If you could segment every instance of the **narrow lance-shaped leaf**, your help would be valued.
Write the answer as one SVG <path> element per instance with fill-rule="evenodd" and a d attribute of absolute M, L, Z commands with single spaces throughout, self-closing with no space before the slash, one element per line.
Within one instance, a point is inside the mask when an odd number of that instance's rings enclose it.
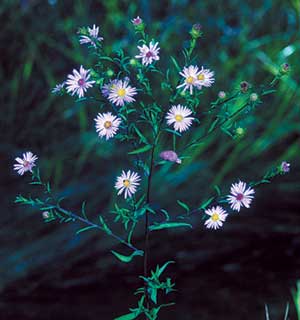
<path fill-rule="evenodd" d="M 188 212 L 190 211 L 190 209 L 188 205 L 183 202 L 179 200 L 177 200 L 177 203 Z"/>
<path fill-rule="evenodd" d="M 164 229 L 174 228 L 183 227 L 187 227 L 192 228 L 192 225 L 187 223 L 175 222 L 168 222 L 166 223 L 156 224 L 149 226 L 149 230 L 152 231 Z"/>
<path fill-rule="evenodd" d="M 117 318 L 114 318 L 114 320 L 132 320 L 137 318 L 137 315 L 134 313 L 128 313 L 130 314 L 126 314 L 121 316 Z"/>
<path fill-rule="evenodd" d="M 121 261 L 127 263 L 131 261 L 135 256 L 143 256 L 143 251 L 139 250 L 138 251 L 134 251 L 131 255 L 127 256 L 121 254 L 113 250 L 110 251 Z"/>
<path fill-rule="evenodd" d="M 130 152 L 128 154 L 132 155 L 137 154 L 143 153 L 148 151 L 153 147 L 150 145 L 145 145 L 145 146 Z"/>

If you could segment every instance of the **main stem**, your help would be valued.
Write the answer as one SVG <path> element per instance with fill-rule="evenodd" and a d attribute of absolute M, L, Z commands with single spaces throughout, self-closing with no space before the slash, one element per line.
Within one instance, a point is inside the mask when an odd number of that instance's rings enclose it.
<path fill-rule="evenodd" d="M 145 216 L 145 236 L 144 257 L 144 277 L 147 278 L 148 276 L 148 266 L 149 246 L 149 211 L 146 211 Z M 151 181 L 152 181 L 153 161 L 155 147 L 155 143 L 152 147 L 150 159 L 150 164 L 147 189 L 146 199 L 146 203 L 149 205 L 150 201 Z M 148 286 L 146 282 L 145 284 L 145 300 L 147 308 L 148 310 L 149 308 L 149 299 Z"/>

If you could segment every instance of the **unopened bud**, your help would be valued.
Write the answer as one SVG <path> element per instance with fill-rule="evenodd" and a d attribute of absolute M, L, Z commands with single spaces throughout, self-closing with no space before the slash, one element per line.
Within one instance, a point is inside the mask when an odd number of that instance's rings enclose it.
<path fill-rule="evenodd" d="M 240 89 L 242 93 L 246 93 L 248 90 L 250 86 L 248 82 L 244 81 L 243 80 L 240 84 Z"/>
<path fill-rule="evenodd" d="M 256 93 L 252 93 L 250 96 L 250 100 L 253 102 L 257 101 L 258 99 L 258 95 Z"/>
<path fill-rule="evenodd" d="M 171 150 L 165 150 L 160 153 L 160 157 L 164 160 L 172 162 L 175 162 L 179 164 L 182 162 L 180 158 L 179 160 L 177 153 Z"/>
<path fill-rule="evenodd" d="M 48 219 L 50 216 L 50 215 L 49 211 L 44 211 L 42 214 L 42 215 L 44 219 Z"/>
<path fill-rule="evenodd" d="M 290 65 L 287 63 L 283 63 L 281 66 L 281 72 L 284 73 L 288 73 L 290 70 Z"/>
<path fill-rule="evenodd" d="M 112 69 L 108 69 L 107 72 L 106 72 L 108 77 L 112 77 L 114 75 L 114 71 Z"/>
<path fill-rule="evenodd" d="M 202 27 L 199 23 L 195 23 L 197 24 L 194 24 L 190 32 L 190 33 L 192 37 L 192 38 L 196 39 L 202 36 Z"/>
<path fill-rule="evenodd" d="M 131 66 L 136 66 L 137 64 L 137 60 L 133 58 L 132 59 L 131 58 L 129 62 Z"/>
<path fill-rule="evenodd" d="M 289 163 L 285 161 L 284 160 L 281 164 L 280 169 L 282 173 L 288 173 L 290 170 L 290 163 Z"/>
<path fill-rule="evenodd" d="M 132 23 L 137 31 L 143 31 L 145 27 L 143 20 L 138 16 L 130 21 L 132 22 Z"/>
<path fill-rule="evenodd" d="M 225 99 L 226 97 L 226 93 L 224 91 L 220 91 L 218 94 L 218 97 L 221 99 Z"/>
<path fill-rule="evenodd" d="M 245 131 L 246 132 L 244 128 L 240 127 L 237 127 L 235 132 L 237 137 L 242 137 L 245 135 Z"/>

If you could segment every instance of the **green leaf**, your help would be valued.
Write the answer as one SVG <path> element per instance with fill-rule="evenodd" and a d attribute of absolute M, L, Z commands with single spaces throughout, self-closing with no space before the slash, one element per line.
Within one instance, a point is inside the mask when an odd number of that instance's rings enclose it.
<path fill-rule="evenodd" d="M 152 145 L 145 145 L 145 146 L 130 152 L 128 154 L 132 155 L 137 154 L 143 153 L 149 151 L 152 147 Z"/>
<path fill-rule="evenodd" d="M 160 276 L 164 271 L 169 264 L 175 263 L 175 261 L 169 261 L 165 263 L 162 267 L 158 268 L 158 272 L 157 270 L 156 275 L 159 279 Z"/>
<path fill-rule="evenodd" d="M 139 250 L 140 251 L 135 251 L 129 256 L 127 256 L 120 254 L 117 252 L 113 250 L 110 251 L 121 261 L 127 263 L 131 261 L 135 256 L 143 256 L 143 251 Z"/>
<path fill-rule="evenodd" d="M 219 196 L 221 195 L 221 192 L 220 188 L 216 185 L 215 184 L 214 188 Z"/>
<path fill-rule="evenodd" d="M 177 200 L 177 203 L 188 212 L 190 211 L 190 209 L 188 205 L 183 202 L 179 200 Z"/>
<path fill-rule="evenodd" d="M 90 226 L 82 228 L 77 231 L 76 230 L 76 235 L 77 235 L 83 232 L 87 231 L 91 229 L 96 228 L 95 226 Z"/>
<path fill-rule="evenodd" d="M 213 197 L 209 198 L 209 199 L 205 201 L 201 204 L 199 209 L 206 209 L 207 206 L 213 201 L 215 197 Z"/>
<path fill-rule="evenodd" d="M 176 60 L 172 55 L 171 58 L 171 59 L 177 71 L 180 72 L 181 70 L 181 69 L 178 64 Z"/>
<path fill-rule="evenodd" d="M 149 230 L 152 231 L 164 229 L 170 228 L 187 227 L 192 228 L 192 225 L 187 223 L 175 222 L 168 222 L 166 223 L 156 224 L 149 226 Z"/>
<path fill-rule="evenodd" d="M 128 313 L 130 314 L 126 314 L 117 318 L 114 318 L 114 320 L 132 320 L 137 318 L 137 317 L 136 313 Z"/>

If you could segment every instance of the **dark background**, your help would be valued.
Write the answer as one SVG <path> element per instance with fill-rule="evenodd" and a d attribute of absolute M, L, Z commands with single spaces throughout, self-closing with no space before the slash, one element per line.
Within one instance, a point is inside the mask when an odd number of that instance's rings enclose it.
<path fill-rule="evenodd" d="M 298 0 L 222 1 L 215 0 L 207 1 L 91 1 L 28 1 L 2 0 L 0 6 L 1 38 L 1 136 L 0 159 L 1 163 L 0 268 L 0 319 L 74 319 L 111 319 L 126 312 L 136 304 L 135 289 L 141 285 L 137 275 L 142 275 L 142 258 L 137 258 L 130 264 L 121 264 L 109 253 L 112 248 L 125 253 L 124 249 L 103 234 L 92 231 L 76 236 L 79 224 L 45 224 L 39 212 L 12 204 L 17 193 L 36 195 L 34 188 L 28 186 L 29 177 L 18 177 L 12 168 L 15 157 L 28 149 L 38 155 L 42 176 L 51 182 L 58 195 L 67 196 L 64 206 L 77 213 L 80 209 L 82 201 L 87 200 L 87 213 L 94 220 L 100 212 L 112 220 L 109 211 L 116 199 L 113 187 L 116 172 L 128 164 L 126 144 L 101 142 L 95 133 L 94 118 L 98 111 L 96 103 L 76 103 L 70 96 L 56 97 L 50 94 L 52 87 L 65 79 L 67 74 L 80 65 L 91 66 L 94 61 L 87 49 L 79 45 L 76 33 L 78 27 L 97 24 L 105 41 L 105 50 L 124 48 L 132 57 L 136 51 L 135 38 L 130 19 L 139 15 L 145 20 L 150 34 L 161 43 L 161 55 L 178 55 L 193 23 L 201 22 L 205 34 L 197 49 L 200 63 L 216 71 L 216 82 L 212 89 L 205 91 L 201 101 L 204 107 L 216 99 L 218 91 L 235 89 L 243 79 L 256 86 L 269 82 L 283 62 L 291 63 L 291 74 L 280 81 L 276 95 L 265 98 L 254 114 L 249 114 L 237 124 L 247 129 L 244 139 L 233 140 L 222 132 L 214 134 L 201 147 L 191 150 L 190 157 L 180 166 L 166 166 L 155 169 L 153 202 L 161 203 L 176 215 L 181 211 L 174 199 L 180 199 L 194 206 L 214 193 L 213 186 L 217 184 L 226 192 L 232 182 L 239 178 L 246 181 L 257 180 L 270 168 L 286 160 L 291 163 L 291 174 L 276 178 L 271 184 L 258 188 L 252 207 L 231 216 L 221 230 L 214 232 L 205 229 L 199 216 L 192 217 L 193 230 L 162 231 L 152 234 L 150 265 L 154 267 L 168 260 L 176 260 L 165 272 L 176 281 L 177 291 L 169 296 L 170 301 L 176 301 L 175 306 L 161 312 L 160 319 L 264 319 L 264 304 L 269 305 L 271 320 L 283 319 L 286 301 L 291 303 L 290 319 L 297 319 L 291 292 L 300 276 L 299 177 L 299 101 L 300 96 L 299 85 L 299 26 L 300 4 Z M 134 240 L 140 248 L 143 244 L 141 225 Z M 188 133 L 181 141 L 183 146 L 189 138 Z M 122 232 L 120 225 L 115 225 L 116 232 Z"/>

